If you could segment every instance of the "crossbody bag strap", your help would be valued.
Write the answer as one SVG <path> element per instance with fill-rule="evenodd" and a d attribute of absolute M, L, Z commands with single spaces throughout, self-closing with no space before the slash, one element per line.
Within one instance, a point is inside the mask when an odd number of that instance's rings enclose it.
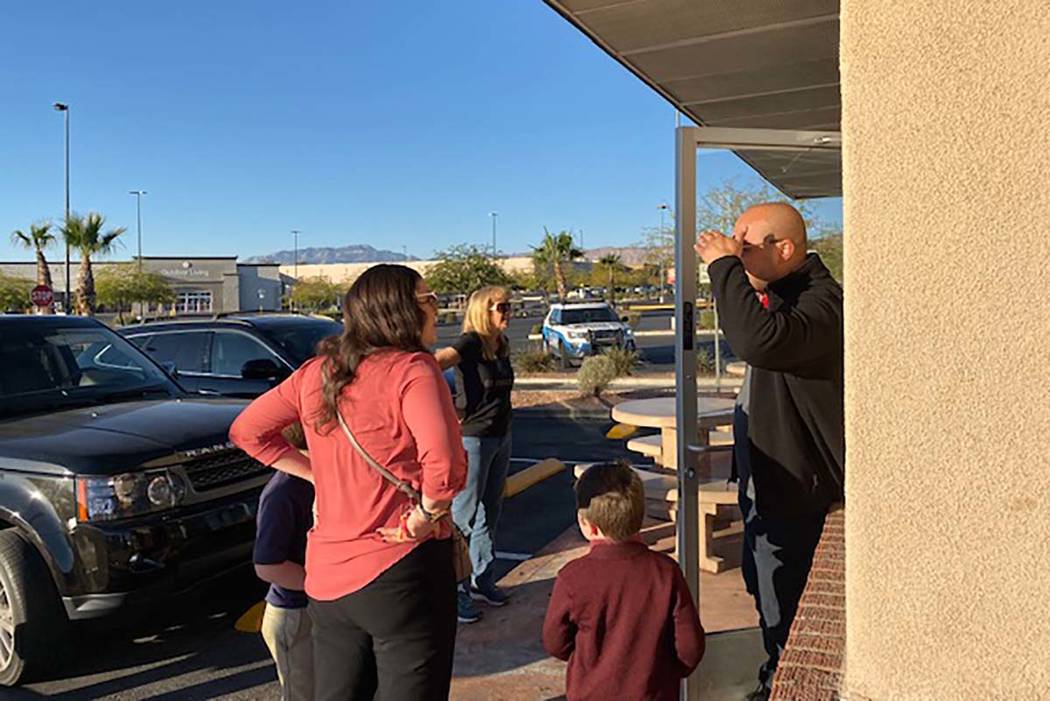
<path fill-rule="evenodd" d="M 407 496 L 414 502 L 419 502 L 421 498 L 419 493 L 406 482 L 400 479 L 372 457 L 359 443 L 340 413 L 337 412 L 336 417 L 342 430 L 351 444 L 361 457 L 374 469 L 381 474 L 384 478 Z"/>

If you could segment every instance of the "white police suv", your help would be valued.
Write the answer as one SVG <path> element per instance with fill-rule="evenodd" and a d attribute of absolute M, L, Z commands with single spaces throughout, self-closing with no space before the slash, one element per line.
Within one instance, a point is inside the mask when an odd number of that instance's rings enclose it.
<path fill-rule="evenodd" d="M 542 329 L 544 351 L 556 357 L 563 368 L 569 367 L 573 360 L 580 360 L 589 355 L 595 355 L 609 348 L 635 350 L 634 334 L 626 322 L 626 317 L 620 318 L 608 303 L 553 304 L 545 318 Z"/>

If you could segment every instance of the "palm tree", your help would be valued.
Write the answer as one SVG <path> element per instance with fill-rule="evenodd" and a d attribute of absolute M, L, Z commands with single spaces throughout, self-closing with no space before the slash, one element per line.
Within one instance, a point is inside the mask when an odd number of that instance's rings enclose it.
<path fill-rule="evenodd" d="M 611 253 L 601 257 L 598 261 L 598 265 L 606 270 L 608 275 L 608 282 L 607 286 L 608 292 L 608 301 L 613 304 L 615 300 L 614 273 L 622 266 L 622 259 L 619 254 Z"/>
<path fill-rule="evenodd" d="M 44 252 L 56 239 L 55 235 L 51 232 L 51 225 L 48 221 L 41 224 L 32 224 L 28 234 L 20 230 L 12 231 L 11 238 L 13 244 L 35 251 L 37 267 L 37 285 L 45 285 L 50 288 L 52 287 L 52 280 L 48 264 Z M 42 311 L 51 314 L 52 308 L 48 307 Z"/>
<path fill-rule="evenodd" d="M 73 214 L 67 219 L 62 231 L 66 243 L 80 252 L 81 260 L 77 278 L 76 297 L 76 312 L 81 315 L 92 316 L 95 311 L 95 290 L 91 259 L 91 255 L 106 255 L 112 252 L 119 243 L 117 239 L 125 232 L 125 228 L 112 229 L 103 233 L 104 217 L 95 211 L 83 217 Z"/>
<path fill-rule="evenodd" d="M 539 246 L 533 248 L 535 261 L 544 266 L 548 265 L 552 267 L 560 299 L 564 302 L 567 298 L 567 284 L 564 264 L 569 263 L 583 255 L 582 251 L 575 247 L 572 234 L 568 231 L 562 231 L 557 234 L 552 234 L 544 227 L 544 238 Z"/>

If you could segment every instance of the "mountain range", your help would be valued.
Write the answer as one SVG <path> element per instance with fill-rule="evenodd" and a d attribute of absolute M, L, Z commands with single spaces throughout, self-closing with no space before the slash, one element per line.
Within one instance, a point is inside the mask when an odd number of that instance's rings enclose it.
<path fill-rule="evenodd" d="M 309 247 L 298 250 L 298 263 L 303 265 L 314 264 L 388 262 L 416 261 L 420 258 L 388 250 L 377 249 L 370 245 L 355 244 L 339 247 Z M 631 266 L 640 265 L 646 258 L 647 250 L 640 247 L 603 247 L 584 250 L 584 260 L 595 261 L 608 254 L 620 254 L 623 264 Z M 296 259 L 296 253 L 291 250 L 284 250 L 273 253 L 246 258 L 247 263 L 273 262 L 292 265 Z M 513 257 L 531 257 L 532 251 L 509 254 Z"/>
<path fill-rule="evenodd" d="M 377 249 L 369 245 L 354 244 L 340 247 L 311 247 L 300 249 L 297 254 L 298 264 L 360 263 L 375 262 L 401 262 L 418 260 L 417 258 L 393 251 Z M 254 263 L 271 262 L 269 263 L 292 264 L 296 262 L 296 252 L 292 250 L 282 250 L 274 253 L 247 258 L 245 262 Z"/>

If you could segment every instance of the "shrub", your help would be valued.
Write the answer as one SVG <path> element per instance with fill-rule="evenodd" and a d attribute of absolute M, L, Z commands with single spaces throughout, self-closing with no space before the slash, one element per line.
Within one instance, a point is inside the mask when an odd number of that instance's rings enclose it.
<path fill-rule="evenodd" d="M 704 348 L 697 351 L 696 359 L 697 365 L 697 374 L 708 376 L 715 374 L 715 359 L 712 351 Z"/>
<path fill-rule="evenodd" d="M 536 323 L 532 325 L 530 330 L 530 334 L 542 334 L 543 324 L 541 323 Z"/>
<path fill-rule="evenodd" d="M 714 329 L 715 323 L 715 318 L 713 310 L 703 310 L 699 313 L 697 325 L 698 329 L 705 329 L 709 330 Z"/>
<path fill-rule="evenodd" d="M 518 354 L 513 357 L 512 362 L 516 372 L 521 373 L 536 373 L 554 371 L 554 358 L 544 352 L 536 350 L 530 350 Z"/>
<path fill-rule="evenodd" d="M 617 378 L 630 375 L 634 366 L 638 361 L 640 356 L 637 351 L 616 348 L 612 348 L 606 351 L 604 355 L 610 359 L 614 365 Z"/>
<path fill-rule="evenodd" d="M 577 381 L 581 394 L 587 396 L 599 396 L 617 376 L 616 368 L 613 360 L 606 355 L 586 357 L 577 374 Z"/>
<path fill-rule="evenodd" d="M 441 313 L 441 322 L 448 324 L 455 324 L 458 320 L 458 316 L 457 312 L 453 311 L 446 311 Z"/>

